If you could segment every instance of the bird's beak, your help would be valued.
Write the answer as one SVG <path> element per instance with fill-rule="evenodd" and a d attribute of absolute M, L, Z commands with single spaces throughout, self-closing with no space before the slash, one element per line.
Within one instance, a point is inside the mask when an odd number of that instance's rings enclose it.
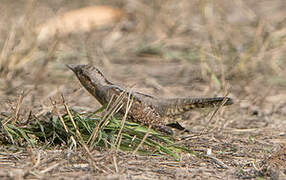
<path fill-rule="evenodd" d="M 75 72 L 76 65 L 72 64 L 67 64 L 66 66 L 70 69 Z"/>

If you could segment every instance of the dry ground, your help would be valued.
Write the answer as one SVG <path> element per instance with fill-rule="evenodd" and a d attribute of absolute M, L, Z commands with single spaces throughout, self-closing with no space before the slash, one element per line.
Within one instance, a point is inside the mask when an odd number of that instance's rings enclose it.
<path fill-rule="evenodd" d="M 286 179 L 286 81 L 285 77 L 286 53 L 286 4 L 284 0 L 257 0 L 249 1 L 243 0 L 231 1 L 225 0 L 211 1 L 199 0 L 191 1 L 187 0 L 177 1 L 164 0 L 152 1 L 92 1 L 60 0 L 18 1 L 0 0 L 0 45 L 1 49 L 0 110 L 2 114 L 15 113 L 20 94 L 24 91 L 24 97 L 17 121 L 24 121 L 32 110 L 38 117 L 52 110 L 51 98 L 58 102 L 58 106 L 62 107 L 59 96 L 63 93 L 70 107 L 82 111 L 92 111 L 100 105 L 82 88 L 72 73 L 66 68 L 65 64 L 93 63 L 102 69 L 108 78 L 121 85 L 134 86 L 139 91 L 163 97 L 203 96 L 202 97 L 223 95 L 227 93 L 235 100 L 234 105 L 224 108 L 209 122 L 212 110 L 190 112 L 187 122 L 182 120 L 182 124 L 191 130 L 191 134 L 178 134 L 177 141 L 195 151 L 204 153 L 211 152 L 208 158 L 204 158 L 182 153 L 179 161 L 163 156 L 140 156 L 122 152 L 118 153 L 108 150 L 91 152 L 95 160 L 94 167 L 82 149 L 72 149 L 57 147 L 47 149 L 43 147 L 32 148 L 0 145 L 0 178 L 5 179 L 41 178 L 68 179 L 185 179 Z M 37 49 L 29 42 L 33 40 L 32 28 L 44 21 L 60 13 L 80 7 L 103 3 L 124 9 L 132 17 L 130 21 L 136 21 L 136 26 L 123 31 L 118 27 L 92 31 L 87 34 L 73 34 L 59 40 L 55 48 L 51 43 Z"/>

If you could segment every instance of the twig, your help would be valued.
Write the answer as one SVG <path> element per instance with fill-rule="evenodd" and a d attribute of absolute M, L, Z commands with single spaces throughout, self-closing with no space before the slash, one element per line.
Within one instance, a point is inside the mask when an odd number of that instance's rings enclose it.
<path fill-rule="evenodd" d="M 67 112 L 74 127 L 77 135 L 82 142 L 83 140 L 83 139 L 81 135 L 80 131 L 79 131 L 77 126 L 69 109 L 65 101 L 63 94 L 61 95 L 63 103 L 63 104 Z"/>
<path fill-rule="evenodd" d="M 100 128 L 103 128 L 108 122 L 108 121 L 113 114 L 119 111 L 123 106 L 122 100 L 123 100 L 125 91 L 124 93 L 123 91 L 115 100 L 113 103 L 114 96 L 113 95 L 109 103 L 108 107 L 111 107 L 109 108 L 108 108 L 105 114 L 94 130 L 87 143 L 91 145 L 91 142 L 94 142 L 97 136 L 97 134 Z"/>
<path fill-rule="evenodd" d="M 56 168 L 60 165 L 65 164 L 63 163 L 67 162 L 67 160 L 63 160 L 58 163 L 56 163 L 52 165 L 41 171 L 39 172 L 42 174 L 44 174 Z"/>
<path fill-rule="evenodd" d="M 117 138 L 115 142 L 115 143 L 117 146 L 117 152 L 119 148 L 121 143 L 122 138 L 121 134 L 127 118 L 128 112 L 129 112 L 131 107 L 133 103 L 134 98 L 132 97 L 131 96 L 132 92 L 132 88 L 129 93 L 128 99 L 127 101 L 125 113 L 122 119 L 121 123 L 121 127 L 118 133 Z"/>
<path fill-rule="evenodd" d="M 91 144 L 89 143 L 94 142 L 97 135 L 97 133 L 100 127 L 100 125 L 102 122 L 104 118 L 101 118 L 101 119 L 100 123 L 99 121 L 97 125 L 90 136 L 87 142 L 87 144 Z M 114 94 L 113 96 L 112 94 L 111 99 L 107 105 L 107 106 L 105 110 L 110 107 L 110 105 L 114 97 Z"/>
<path fill-rule="evenodd" d="M 200 135 L 205 133 L 208 128 L 210 123 L 219 110 L 223 107 L 227 100 L 227 97 L 228 93 L 227 93 L 224 98 L 223 101 L 213 112 L 204 129 L 201 131 Z"/>
<path fill-rule="evenodd" d="M 117 163 L 117 159 L 115 155 L 113 155 L 113 161 L 116 173 L 118 173 L 119 172 Z"/>
<path fill-rule="evenodd" d="M 67 133 L 69 132 L 68 128 L 64 122 L 64 121 L 61 114 L 60 113 L 56 105 L 56 102 L 54 101 L 50 98 L 51 104 L 53 105 L 54 109 L 56 112 L 64 128 Z"/>
<path fill-rule="evenodd" d="M 19 117 L 19 114 L 20 108 L 23 102 L 24 96 L 24 92 L 23 90 L 20 94 L 20 95 L 17 102 L 16 110 L 15 111 L 15 115 L 13 123 L 16 123 L 14 122 L 18 121 Z"/>
<path fill-rule="evenodd" d="M 140 147 L 142 146 L 149 134 L 152 126 L 150 124 L 147 131 L 147 132 L 144 136 L 141 142 L 140 143 L 133 152 L 133 154 L 136 154 Z"/>
<path fill-rule="evenodd" d="M 19 117 L 19 113 L 21 106 L 23 102 L 24 96 L 24 92 L 23 90 L 20 94 L 19 99 L 18 97 L 17 105 L 15 110 L 15 114 L 14 117 L 10 117 L 8 120 L 3 123 L 3 127 L 4 126 L 9 122 L 12 120 L 13 125 L 14 124 L 18 121 Z"/>
<path fill-rule="evenodd" d="M 214 162 L 220 166 L 225 169 L 229 169 L 229 167 L 224 163 L 220 160 L 210 155 L 206 155 L 205 157 L 207 157 L 214 161 Z"/>
<path fill-rule="evenodd" d="M 107 173 L 104 169 L 101 169 L 94 164 L 95 161 L 93 157 L 92 156 L 91 151 L 90 153 L 89 149 L 86 144 L 85 144 L 80 132 L 78 129 L 78 128 L 68 107 L 65 101 L 63 94 L 61 95 L 63 103 L 63 104 L 67 112 L 74 127 L 80 143 L 82 145 L 88 156 L 92 161 L 91 161 L 92 163 L 91 164 L 92 166 L 100 171 L 104 171 L 102 172 Z"/>

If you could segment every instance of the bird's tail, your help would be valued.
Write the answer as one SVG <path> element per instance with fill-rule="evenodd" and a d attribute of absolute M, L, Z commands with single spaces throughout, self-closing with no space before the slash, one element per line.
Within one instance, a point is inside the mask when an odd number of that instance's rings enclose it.
<path fill-rule="evenodd" d="M 161 112 L 164 112 L 165 115 L 170 116 L 181 114 L 185 112 L 189 111 L 193 109 L 203 108 L 216 107 L 220 106 L 221 105 L 229 105 L 233 104 L 233 100 L 231 98 L 227 97 L 216 97 L 214 98 L 182 98 L 166 99 L 166 101 L 160 106 L 162 107 Z"/>

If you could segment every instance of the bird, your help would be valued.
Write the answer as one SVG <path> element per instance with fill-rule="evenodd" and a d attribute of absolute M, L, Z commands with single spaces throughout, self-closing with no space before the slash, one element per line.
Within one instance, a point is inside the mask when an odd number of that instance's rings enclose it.
<path fill-rule="evenodd" d="M 154 129 L 159 131 L 165 134 L 171 135 L 174 133 L 170 127 L 176 128 L 180 130 L 186 130 L 178 122 L 174 122 L 175 116 L 183 114 L 194 109 L 202 108 L 215 107 L 223 105 L 229 105 L 233 104 L 233 99 L 228 97 L 220 97 L 202 98 L 198 97 L 194 98 L 193 97 L 173 98 L 161 98 L 124 88 L 117 85 L 108 80 L 100 70 L 96 67 L 88 64 L 78 65 L 69 64 L 67 67 L 72 70 L 84 88 L 103 105 L 107 105 L 111 101 L 113 96 L 118 97 L 123 94 L 122 101 L 125 107 L 127 107 L 128 99 L 133 98 L 132 104 L 128 113 L 128 117 L 131 121 L 139 123 L 143 125 L 150 126 Z M 119 113 L 124 114 L 125 112 L 124 108 L 120 109 Z"/>

